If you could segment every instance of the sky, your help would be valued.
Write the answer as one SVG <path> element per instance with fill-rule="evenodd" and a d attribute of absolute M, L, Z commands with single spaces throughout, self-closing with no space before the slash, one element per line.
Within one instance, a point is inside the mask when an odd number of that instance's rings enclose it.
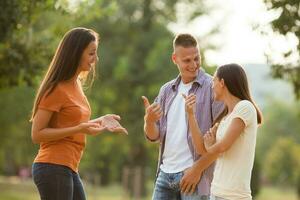
<path fill-rule="evenodd" d="M 294 40 L 290 38 L 289 42 L 284 38 L 270 33 L 271 29 L 269 23 L 279 13 L 272 12 L 268 12 L 266 6 L 262 0 L 215 0 L 213 1 L 207 1 L 211 8 L 207 16 L 200 17 L 187 25 L 187 23 L 182 20 L 172 24 L 169 26 L 172 31 L 176 33 L 183 32 L 190 32 L 199 38 L 200 46 L 201 49 L 201 42 L 204 46 L 208 44 L 213 44 L 217 46 L 216 49 L 206 51 L 205 55 L 206 61 L 210 64 L 214 64 L 218 65 L 231 62 L 234 62 L 242 64 L 266 64 L 266 60 L 265 53 L 270 51 L 274 59 L 280 60 L 281 59 L 278 52 L 291 48 L 295 45 Z M 219 32 L 215 35 L 210 33 L 208 38 L 207 33 L 215 26 L 219 27 Z M 259 32 L 262 30 L 268 32 L 268 37 L 264 36 Z M 183 10 L 178 13 L 184 12 L 184 7 Z"/>
<path fill-rule="evenodd" d="M 274 34 L 269 23 L 279 14 L 275 12 L 269 12 L 262 0 L 215 0 L 211 1 L 207 0 L 210 4 L 209 14 L 200 17 L 191 23 L 187 23 L 184 19 L 187 8 L 183 5 L 179 8 L 177 17 L 182 19 L 169 25 L 170 30 L 175 33 L 189 32 L 197 37 L 200 45 L 206 47 L 213 44 L 217 47 L 211 50 L 206 50 L 204 55 L 207 63 L 212 66 L 215 65 L 219 66 L 228 63 L 237 63 L 243 65 L 248 76 L 250 85 L 254 97 L 263 108 L 270 96 L 273 98 L 288 102 L 292 101 L 293 98 L 284 98 L 287 97 L 292 97 L 293 93 L 291 85 L 282 80 L 276 80 L 272 79 L 270 74 L 271 69 L 267 62 L 265 54 L 267 52 L 271 55 L 274 60 L 282 61 L 280 52 L 295 48 L 297 43 L 294 37 L 287 38 Z M 209 33 L 214 27 L 218 27 L 219 31 L 215 34 Z M 261 34 L 262 30 L 268 34 L 266 35 Z"/>
<path fill-rule="evenodd" d="M 187 32 L 191 33 L 197 37 L 200 45 L 206 49 L 204 56 L 208 65 L 220 65 L 233 62 L 241 64 L 262 64 L 267 65 L 266 52 L 277 63 L 284 64 L 286 59 L 283 59 L 281 52 L 286 52 L 292 49 L 296 49 L 298 39 L 293 36 L 288 37 L 288 38 L 274 34 L 270 26 L 271 21 L 278 16 L 279 12 L 268 12 L 265 3 L 261 0 L 204 0 L 208 14 L 202 15 L 191 22 L 184 20 L 186 14 L 190 13 L 189 8 L 183 3 L 177 5 L 177 22 L 170 23 L 168 27 L 173 33 Z M 68 0 L 72 9 L 76 8 L 79 4 L 86 0 Z M 298 63 L 299 55 L 295 54 L 292 61 Z M 217 33 L 209 33 L 216 27 L 219 29 Z M 215 49 L 206 48 L 213 45 Z M 267 33 L 267 35 L 261 34 L 261 31 Z M 93 3 L 95 0 L 90 0 L 89 3 Z"/>

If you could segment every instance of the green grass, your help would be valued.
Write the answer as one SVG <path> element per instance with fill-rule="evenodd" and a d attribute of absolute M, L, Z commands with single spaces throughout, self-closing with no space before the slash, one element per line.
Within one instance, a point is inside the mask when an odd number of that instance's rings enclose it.
<path fill-rule="evenodd" d="M 6 178 L 0 177 L 0 200 L 38 200 L 39 198 L 38 193 L 32 181 L 31 180 L 21 181 L 16 178 Z M 108 187 L 104 187 L 94 186 L 84 183 L 88 200 L 130 200 L 126 196 L 120 185 L 112 185 Z M 297 197 L 295 191 L 291 189 L 286 189 L 270 186 L 266 186 L 261 189 L 260 195 L 254 200 L 297 200 Z M 149 188 L 149 194 L 151 195 L 153 185 L 151 184 Z M 150 196 L 143 200 L 150 200 L 151 198 Z"/>
<path fill-rule="evenodd" d="M 297 197 L 295 190 L 290 188 L 282 188 L 267 186 L 269 187 L 263 187 L 257 198 L 254 200 L 298 200 Z"/>

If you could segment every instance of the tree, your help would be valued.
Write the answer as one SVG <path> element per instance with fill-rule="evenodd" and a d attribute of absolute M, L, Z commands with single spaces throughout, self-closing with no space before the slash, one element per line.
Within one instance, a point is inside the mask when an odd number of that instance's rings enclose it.
<path fill-rule="evenodd" d="M 97 74 L 100 78 L 95 81 L 92 90 L 87 90 L 94 117 L 109 113 L 121 114 L 122 122 L 129 131 L 129 137 L 116 136 L 110 133 L 105 133 L 96 137 L 88 137 L 88 144 L 80 168 L 82 175 L 90 175 L 100 179 L 102 184 L 108 184 L 114 181 L 120 181 L 123 166 L 133 167 L 142 167 L 143 175 L 142 187 L 145 191 L 146 178 L 149 170 L 153 179 L 155 171 L 158 147 L 146 142 L 143 136 L 143 119 L 144 111 L 141 96 L 146 94 L 152 101 L 157 94 L 161 85 L 178 74 L 176 67 L 171 61 L 173 33 L 167 28 L 168 23 L 176 20 L 176 9 L 180 3 L 188 6 L 190 11 L 187 17 L 187 22 L 195 17 L 204 13 L 205 7 L 203 1 L 187 0 L 141 0 L 137 1 L 125 0 L 99 0 L 82 3 L 72 10 L 65 1 L 49 1 L 49 5 L 37 4 L 28 14 L 29 20 L 18 29 L 19 25 L 13 26 L 6 31 L 5 38 L 0 46 L 0 92 L 4 95 L 9 94 L 10 98 L 14 98 L 14 91 L 22 95 L 28 86 L 33 91 L 50 62 L 59 41 L 67 30 L 76 26 L 82 26 L 94 29 L 100 34 L 99 56 L 100 60 Z M 4 136 L 8 142 L 3 144 L 3 149 L 12 145 L 13 138 L 23 137 L 30 139 L 30 125 L 28 121 L 33 96 L 25 95 L 29 104 L 19 122 L 15 124 L 13 120 L 6 120 L 4 112 L 0 117 L 1 123 L 4 122 L 7 134 L 0 132 L 0 136 Z M 17 100 L 8 102 L 9 100 L 3 98 L 0 102 L 4 106 L 17 104 Z M 32 149 L 28 155 L 32 158 L 36 152 Z M 8 134 L 12 129 L 17 133 L 13 136 Z M 13 158 L 15 165 L 21 165 Z M 6 92 L 16 87 L 11 93 Z M 12 112 L 12 118 L 17 114 Z M 7 160 L 0 154 L 3 158 L 3 163 Z M 99 178 L 95 174 L 101 174 Z"/>
<path fill-rule="evenodd" d="M 272 148 L 268 151 L 266 158 L 266 162 L 265 169 L 268 179 L 275 183 L 285 185 L 296 185 L 298 180 L 297 181 L 298 175 L 298 170 L 300 166 L 300 161 L 299 157 L 300 147 L 296 142 L 289 138 L 284 138 L 282 137 L 277 139 Z"/>
<path fill-rule="evenodd" d="M 103 160 L 101 165 L 96 166 L 86 165 L 90 171 L 100 171 L 102 175 L 102 180 L 110 180 L 113 178 L 104 176 L 114 176 L 114 173 L 109 173 L 112 169 L 109 163 L 113 160 L 117 160 L 120 165 L 114 167 L 120 171 L 124 165 L 131 168 L 142 167 L 143 171 L 143 180 L 147 179 L 145 172 L 150 168 L 152 175 L 156 170 L 157 146 L 147 144 L 143 135 L 143 120 L 144 110 L 141 98 L 142 95 L 147 95 L 152 101 L 157 94 L 161 85 L 178 74 L 176 67 L 171 61 L 172 45 L 173 35 L 167 28 L 168 22 L 176 20 L 176 7 L 179 2 L 184 2 L 191 7 L 191 14 L 204 12 L 203 1 L 192 1 L 170 0 L 166 1 L 150 0 L 143 0 L 135 2 L 128 0 L 117 0 L 113 7 L 111 14 L 104 17 L 86 21 L 83 25 L 94 27 L 100 34 L 100 44 L 99 48 L 100 54 L 100 80 L 95 81 L 93 92 L 96 87 L 98 92 L 89 93 L 96 113 L 101 115 L 110 112 L 121 114 L 124 125 L 129 131 L 129 138 L 126 140 L 122 137 L 111 139 L 112 135 L 103 135 L 101 139 L 97 138 L 91 138 L 89 142 L 94 144 L 87 147 L 89 161 L 84 159 L 83 162 L 89 162 L 92 160 Z M 108 147 L 106 155 L 101 154 L 101 149 L 95 150 L 90 149 L 95 146 Z M 101 9 L 95 4 L 90 13 Z M 143 185 L 141 186 L 144 192 L 146 181 L 142 181 Z M 101 7 L 105 3 L 109 5 L 109 1 L 102 1 Z M 110 145 L 103 144 L 109 140 Z M 113 151 L 113 157 L 110 155 Z"/>
<path fill-rule="evenodd" d="M 272 28 L 275 32 L 284 36 L 288 36 L 289 35 L 295 37 L 297 42 L 296 50 L 290 50 L 287 52 L 283 52 L 282 55 L 285 61 L 282 63 L 275 62 L 274 60 L 270 59 L 270 54 L 268 57 L 269 61 L 272 65 L 272 72 L 273 76 L 277 78 L 281 78 L 289 81 L 293 84 L 294 88 L 294 92 L 297 98 L 300 98 L 300 37 L 300 28 L 299 24 L 300 18 L 300 6 L 298 0 L 264 0 L 269 10 L 271 10 L 279 12 L 279 17 L 273 20 L 271 23 Z M 294 56 L 298 57 L 296 61 L 289 61 Z"/>
<path fill-rule="evenodd" d="M 43 56 L 42 52 L 47 52 L 47 47 L 40 38 L 33 37 L 33 24 L 39 19 L 38 16 L 48 9 L 54 9 L 54 5 L 55 1 L 47 0 L 36 0 L 32 1 L 22 0 L 4 0 L 0 2 L 1 13 L 0 11 L 0 29 L 1 27 L 0 36 L 0 88 L 17 86 L 21 84 L 34 85 L 34 79 L 33 77 L 40 73 L 41 67 L 37 61 L 41 61 L 43 59 L 37 58 L 38 56 Z M 36 60 L 31 58 L 36 56 Z"/>

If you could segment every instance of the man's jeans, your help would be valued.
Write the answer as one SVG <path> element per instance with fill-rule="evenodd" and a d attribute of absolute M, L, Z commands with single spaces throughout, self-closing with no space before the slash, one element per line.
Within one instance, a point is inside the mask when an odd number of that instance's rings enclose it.
<path fill-rule="evenodd" d="M 86 200 L 85 195 L 82 183 L 78 174 L 73 171 L 69 168 L 65 166 L 47 163 L 34 163 L 32 167 L 33 180 L 38 189 L 40 196 L 41 200 Z"/>
<path fill-rule="evenodd" d="M 180 192 L 180 181 L 183 176 L 183 172 L 173 173 L 164 173 L 161 169 L 160 171 L 156 181 L 153 195 L 152 200 L 209 200 L 208 196 L 204 195 L 203 196 L 199 196 L 196 190 L 193 194 L 189 195 L 184 194 Z"/>

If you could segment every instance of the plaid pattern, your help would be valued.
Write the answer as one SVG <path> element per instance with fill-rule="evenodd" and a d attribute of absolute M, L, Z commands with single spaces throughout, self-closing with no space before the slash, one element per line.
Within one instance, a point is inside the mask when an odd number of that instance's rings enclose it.
<path fill-rule="evenodd" d="M 219 102 L 215 102 L 213 99 L 212 82 L 212 77 L 206 73 L 201 68 L 189 92 L 189 93 L 194 93 L 196 96 L 196 115 L 197 121 L 202 133 L 206 133 L 212 125 L 214 120 L 223 108 L 223 104 Z M 167 133 L 167 115 L 171 105 L 178 92 L 178 86 L 181 80 L 180 74 L 178 77 L 168 82 L 162 86 L 158 95 L 155 100 L 161 107 L 163 111 L 163 115 L 161 119 L 157 122 L 158 130 L 159 128 L 160 137 L 155 141 L 159 141 L 160 145 L 160 149 L 158 165 L 157 173 L 158 175 L 160 164 L 161 166 L 165 142 L 165 137 Z M 198 190 L 199 194 L 204 195 L 210 195 L 210 186 L 213 176 L 214 165 L 212 165 L 203 172 L 202 177 L 198 186 Z M 200 156 L 196 153 L 192 143 L 192 138 L 190 133 L 189 135 L 189 129 L 187 129 L 187 138 L 189 147 L 193 156 L 194 161 L 198 160 Z M 188 121 L 185 122 L 188 128 Z M 150 140 L 154 142 L 154 140 Z"/>

